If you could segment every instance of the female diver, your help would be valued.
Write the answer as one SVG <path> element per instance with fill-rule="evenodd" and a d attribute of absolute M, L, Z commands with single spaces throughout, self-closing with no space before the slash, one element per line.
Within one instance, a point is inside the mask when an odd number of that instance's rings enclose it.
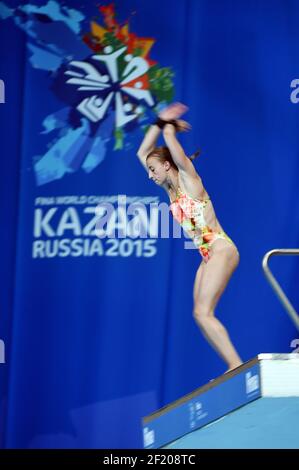
<path fill-rule="evenodd" d="M 170 208 L 173 216 L 192 239 L 203 258 L 196 274 L 193 293 L 194 301 L 194 317 L 204 336 L 226 363 L 230 371 L 243 363 L 230 339 L 227 331 L 220 321 L 215 317 L 215 308 L 239 262 L 239 254 L 235 245 L 223 230 L 217 218 L 210 198 L 192 162 L 186 155 L 176 136 L 176 131 L 187 131 L 190 127 L 186 121 L 177 119 L 188 109 L 182 103 L 174 103 L 159 113 L 156 123 L 150 127 L 143 140 L 137 154 L 147 172 L 150 179 L 166 190 L 170 199 Z M 165 141 L 166 147 L 155 147 L 156 143 L 161 132 Z"/>

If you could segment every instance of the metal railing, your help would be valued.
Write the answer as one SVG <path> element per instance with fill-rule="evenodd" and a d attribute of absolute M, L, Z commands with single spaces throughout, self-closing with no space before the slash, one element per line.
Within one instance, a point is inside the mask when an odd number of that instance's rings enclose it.
<path fill-rule="evenodd" d="M 274 291 L 283 305 L 287 312 L 289 316 L 295 325 L 299 331 L 299 316 L 297 312 L 291 303 L 278 282 L 270 270 L 269 265 L 268 267 L 268 262 L 271 256 L 299 255 L 299 249 L 273 249 L 265 254 L 262 262 L 262 266 L 266 277 Z"/>

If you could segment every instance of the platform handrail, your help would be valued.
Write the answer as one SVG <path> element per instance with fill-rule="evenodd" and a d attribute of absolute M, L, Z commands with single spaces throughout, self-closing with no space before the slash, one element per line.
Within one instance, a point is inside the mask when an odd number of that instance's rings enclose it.
<path fill-rule="evenodd" d="M 299 316 L 297 312 L 291 303 L 273 274 L 270 270 L 268 263 L 271 256 L 299 255 L 299 249 L 274 249 L 269 251 L 265 254 L 262 262 L 262 266 L 264 271 L 265 276 L 284 307 L 293 322 L 299 331 Z"/>

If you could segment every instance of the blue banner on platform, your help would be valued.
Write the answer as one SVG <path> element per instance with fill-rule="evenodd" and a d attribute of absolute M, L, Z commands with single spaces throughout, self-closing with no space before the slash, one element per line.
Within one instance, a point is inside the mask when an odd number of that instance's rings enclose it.
<path fill-rule="evenodd" d="M 196 393 L 190 398 L 186 397 L 182 404 L 173 404 L 169 410 L 162 411 L 161 416 L 154 417 L 149 422 L 145 424 L 143 429 L 144 435 L 144 448 L 159 448 L 179 438 L 216 420 L 258 398 L 261 396 L 260 373 L 259 365 L 255 365 L 244 371 L 214 386 L 213 385 L 206 391 Z"/>

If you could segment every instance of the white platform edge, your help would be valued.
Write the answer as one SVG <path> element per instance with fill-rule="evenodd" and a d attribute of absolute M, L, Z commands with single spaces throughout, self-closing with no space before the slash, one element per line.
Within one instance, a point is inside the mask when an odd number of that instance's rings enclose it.
<path fill-rule="evenodd" d="M 262 353 L 257 356 L 258 360 L 298 360 L 299 362 L 299 353 L 288 353 L 290 354 L 284 353 Z"/>
<path fill-rule="evenodd" d="M 299 397 L 299 355 L 297 352 L 292 354 L 261 354 L 258 356 L 260 368 L 261 393 L 262 397 Z"/>

